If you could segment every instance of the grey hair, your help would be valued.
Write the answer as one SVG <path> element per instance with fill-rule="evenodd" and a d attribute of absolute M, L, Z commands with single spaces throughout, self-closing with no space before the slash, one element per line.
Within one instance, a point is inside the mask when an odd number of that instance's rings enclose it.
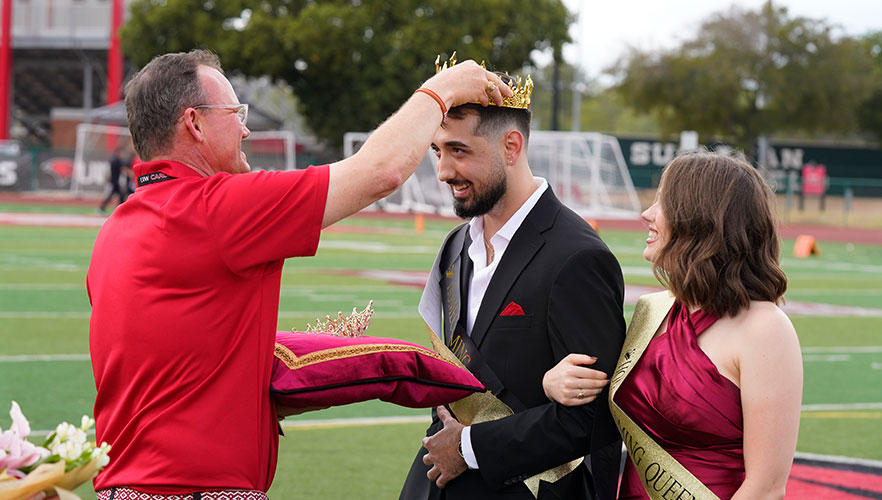
<path fill-rule="evenodd" d="M 155 57 L 132 78 L 125 87 L 125 103 L 128 122 L 135 150 L 143 161 L 148 161 L 161 154 L 167 152 L 173 137 L 175 123 L 184 108 L 202 103 L 207 98 L 197 75 L 198 66 L 207 66 L 223 73 L 219 59 L 215 53 L 205 50 L 195 49 L 188 52 L 170 53 Z"/>

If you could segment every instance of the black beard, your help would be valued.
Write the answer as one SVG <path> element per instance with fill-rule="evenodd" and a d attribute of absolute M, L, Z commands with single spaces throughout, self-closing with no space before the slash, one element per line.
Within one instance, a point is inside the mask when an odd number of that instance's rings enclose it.
<path fill-rule="evenodd" d="M 481 193 L 474 191 L 474 184 L 472 184 L 473 192 L 473 196 L 470 201 L 460 198 L 454 198 L 453 208 L 456 215 L 461 218 L 466 219 L 484 215 L 492 210 L 506 192 L 507 188 L 507 179 L 503 168 L 498 171 L 501 175 L 492 179 L 492 183 Z"/>

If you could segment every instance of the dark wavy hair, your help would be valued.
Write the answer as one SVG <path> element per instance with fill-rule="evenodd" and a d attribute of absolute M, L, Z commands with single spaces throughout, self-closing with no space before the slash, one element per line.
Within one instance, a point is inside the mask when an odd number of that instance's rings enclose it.
<path fill-rule="evenodd" d="M 479 136 L 493 140 L 499 137 L 508 130 L 515 128 L 523 135 L 526 145 L 529 140 L 532 115 L 529 109 L 510 108 L 492 105 L 485 107 L 479 104 L 467 103 L 450 109 L 447 114 L 448 118 L 456 120 L 464 119 L 470 113 L 474 113 L 479 117 L 474 133 Z M 494 72 L 510 88 L 515 88 L 515 79 L 506 73 Z"/>
<path fill-rule="evenodd" d="M 659 188 L 658 201 L 669 228 L 669 237 L 654 260 L 653 269 L 656 276 L 680 302 L 712 312 L 719 317 L 735 315 L 744 308 L 748 308 L 751 300 L 779 302 L 786 290 L 787 279 L 779 264 L 779 246 L 774 194 L 757 170 L 740 153 L 728 154 L 699 151 L 679 155 L 665 168 Z"/>
<path fill-rule="evenodd" d="M 204 103 L 205 94 L 197 74 L 200 65 L 216 69 L 223 73 L 218 56 L 211 51 L 195 49 L 185 53 L 170 53 L 155 57 L 131 79 L 125 88 L 126 94 L 125 102 L 128 122 L 136 152 L 143 161 L 148 161 L 159 155 L 167 152 L 173 139 L 175 123 L 185 108 Z"/>

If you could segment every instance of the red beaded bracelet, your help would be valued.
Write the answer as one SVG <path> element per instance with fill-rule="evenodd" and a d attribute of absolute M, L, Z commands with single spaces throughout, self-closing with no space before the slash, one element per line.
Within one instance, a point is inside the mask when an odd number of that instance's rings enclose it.
<path fill-rule="evenodd" d="M 437 93 L 427 88 L 422 87 L 417 89 L 414 93 L 421 92 L 426 94 L 433 98 L 437 102 L 441 108 L 443 116 L 446 116 L 447 112 L 447 108 L 444 102 Z"/>

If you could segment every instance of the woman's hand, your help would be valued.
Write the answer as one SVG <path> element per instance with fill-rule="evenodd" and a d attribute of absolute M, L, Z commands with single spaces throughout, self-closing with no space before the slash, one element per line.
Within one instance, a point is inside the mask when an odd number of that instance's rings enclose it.
<path fill-rule="evenodd" d="M 547 398 L 566 406 L 574 406 L 586 404 L 596 399 L 603 389 L 609 382 L 604 372 L 585 367 L 596 362 L 596 357 L 573 353 L 568 355 L 546 373 L 543 378 L 543 388 Z"/>

